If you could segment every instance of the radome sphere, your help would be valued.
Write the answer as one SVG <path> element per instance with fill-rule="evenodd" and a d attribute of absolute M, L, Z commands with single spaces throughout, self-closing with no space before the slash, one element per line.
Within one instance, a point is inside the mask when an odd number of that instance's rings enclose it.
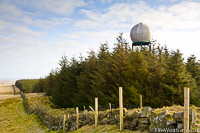
<path fill-rule="evenodd" d="M 150 28 L 145 24 L 141 23 L 140 23 L 136 25 L 132 28 L 132 29 L 130 33 L 131 41 L 132 39 L 133 43 L 142 42 L 150 42 L 152 36 Z"/>

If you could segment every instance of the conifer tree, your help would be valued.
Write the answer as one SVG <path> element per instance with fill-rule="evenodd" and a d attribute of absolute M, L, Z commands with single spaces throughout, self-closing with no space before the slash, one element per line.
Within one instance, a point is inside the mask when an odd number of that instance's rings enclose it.
<path fill-rule="evenodd" d="M 73 101 L 76 106 L 81 106 L 79 107 L 87 106 L 91 105 L 90 101 L 94 101 L 94 97 L 95 98 L 91 87 L 92 83 L 92 76 L 96 71 L 97 59 L 94 51 L 90 51 L 88 56 L 82 64 L 82 68 L 83 70 L 77 78 L 77 87 L 78 91 L 76 95 L 75 93 L 75 99 Z"/>
<path fill-rule="evenodd" d="M 147 64 L 144 60 L 144 57 L 141 52 L 137 49 L 136 50 L 131 52 L 127 62 L 128 63 L 127 67 L 126 76 L 126 84 L 125 82 L 127 89 L 127 98 L 129 98 L 129 102 L 135 103 L 134 99 L 139 99 L 139 95 L 142 95 L 145 99 L 147 98 L 147 94 L 148 86 L 147 81 L 149 72 L 148 72 L 147 68 Z M 144 104 L 146 104 L 145 102 L 148 100 L 144 100 Z M 135 102 L 138 103 L 138 101 Z"/>
<path fill-rule="evenodd" d="M 92 81 L 91 88 L 92 86 L 92 91 L 94 92 L 93 96 L 98 97 L 100 102 L 100 103 L 105 104 L 108 102 L 111 102 L 111 97 L 110 93 L 109 93 L 112 85 L 110 84 L 111 82 L 110 75 L 112 74 L 110 69 L 112 64 L 111 63 L 111 56 L 109 51 L 108 50 L 108 45 L 107 43 L 100 45 L 100 49 L 99 52 L 97 56 L 97 61 L 96 70 L 92 75 L 91 73 L 92 78 L 91 83 Z M 94 100 L 92 99 L 89 101 L 92 103 L 94 103 Z"/>
<path fill-rule="evenodd" d="M 163 47 L 160 47 L 159 43 L 156 49 L 155 46 L 157 45 L 153 44 L 153 49 L 149 50 L 143 49 L 143 51 L 142 51 L 145 57 L 144 59 L 147 64 L 147 67 L 149 74 L 147 81 L 148 87 L 149 90 L 145 90 L 149 92 L 147 94 L 148 100 L 148 104 L 153 107 L 156 107 L 163 106 L 163 105 L 160 100 L 157 99 L 165 100 L 163 96 L 164 94 L 165 96 L 165 91 L 164 93 L 161 85 L 163 82 L 163 76 L 164 70 L 162 65 L 163 63 Z"/>
<path fill-rule="evenodd" d="M 44 86 L 45 80 L 42 78 L 40 78 L 37 83 L 33 86 L 33 92 L 44 92 Z"/>
<path fill-rule="evenodd" d="M 124 95 L 127 95 L 125 94 L 127 91 L 125 86 L 126 74 L 125 76 L 127 69 L 127 64 L 128 66 L 127 59 L 128 61 L 130 51 L 131 51 L 127 44 L 128 44 L 124 38 L 123 37 L 123 33 L 120 33 L 118 37 L 115 39 L 117 39 L 117 43 L 116 43 L 111 56 L 112 56 L 111 61 L 112 62 L 111 67 L 111 74 L 109 75 L 111 80 L 111 85 L 113 86 L 110 86 L 110 94 L 112 94 L 112 98 L 114 99 L 118 99 L 118 88 L 120 87 L 124 87 Z M 115 102 L 117 102 L 116 100 Z M 128 102 L 128 99 L 127 100 Z"/>
<path fill-rule="evenodd" d="M 193 55 L 191 55 L 187 60 L 186 67 L 188 72 L 191 74 L 192 78 L 194 78 L 196 80 L 197 86 L 200 86 L 200 63 L 196 61 L 196 57 Z"/>
<path fill-rule="evenodd" d="M 168 96 L 172 99 L 171 104 L 178 104 L 183 105 L 184 87 L 191 87 L 192 84 L 194 84 L 193 81 L 192 77 L 187 73 L 185 64 L 184 63 L 184 59 L 182 58 L 182 54 L 181 54 L 178 49 L 177 51 L 172 51 L 171 55 L 170 56 L 169 60 L 166 65 L 166 72 L 164 76 L 165 80 L 165 87 L 167 88 Z"/>
<path fill-rule="evenodd" d="M 55 80 L 55 84 L 54 88 L 52 92 L 52 98 L 51 100 L 52 102 L 60 107 L 72 107 L 74 106 L 73 101 L 74 95 L 77 91 L 77 76 L 79 76 L 82 69 L 81 70 L 81 66 L 78 61 L 74 58 L 71 59 L 71 63 L 70 61 L 69 63 L 66 56 L 63 56 L 59 63 L 59 64 L 61 67 L 61 68 Z"/>
<path fill-rule="evenodd" d="M 47 96 L 51 96 L 52 91 L 54 87 L 55 81 L 55 79 L 57 75 L 57 71 L 51 70 L 51 71 L 47 77 L 45 78 L 44 83 L 44 91 Z"/>
<path fill-rule="evenodd" d="M 187 60 L 186 66 L 187 70 L 191 75 L 194 80 L 195 80 L 197 86 L 195 88 L 195 85 L 192 86 L 191 93 L 190 92 L 191 98 L 191 104 L 193 104 L 197 106 L 200 106 L 200 98 L 199 100 L 200 94 L 200 63 L 196 61 L 196 57 L 193 55 L 191 55 Z"/>

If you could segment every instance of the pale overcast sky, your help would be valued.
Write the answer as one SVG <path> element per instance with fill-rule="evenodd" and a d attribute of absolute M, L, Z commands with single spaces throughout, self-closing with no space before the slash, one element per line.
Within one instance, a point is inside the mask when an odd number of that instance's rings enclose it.
<path fill-rule="evenodd" d="M 72 56 L 79 57 L 81 52 L 84 57 L 91 48 L 96 52 L 101 44 L 107 41 L 111 49 L 116 41 L 116 38 L 119 33 L 123 32 L 126 39 L 131 45 L 130 35 L 130 31 L 133 26 L 141 22 L 146 24 L 150 27 L 153 34 L 153 39 L 156 39 L 162 46 L 167 45 L 169 48 L 174 50 L 179 49 L 183 53 L 185 58 L 193 54 L 200 60 L 199 40 L 200 36 L 200 0 L 0 0 L 0 80 L 13 80 L 25 78 L 38 78 L 43 77 L 49 73 L 51 69 L 58 67 L 58 62 L 65 53 L 69 60 Z"/>

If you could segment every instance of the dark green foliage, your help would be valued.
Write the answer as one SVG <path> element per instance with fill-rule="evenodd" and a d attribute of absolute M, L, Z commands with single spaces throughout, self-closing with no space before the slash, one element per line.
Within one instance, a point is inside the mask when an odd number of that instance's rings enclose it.
<path fill-rule="evenodd" d="M 74 105 L 82 107 L 91 105 L 91 103 L 94 103 L 94 94 L 91 90 L 92 82 L 92 75 L 97 71 L 96 64 L 97 66 L 97 62 L 95 54 L 92 50 L 89 54 L 88 58 L 84 61 L 86 62 L 82 62 L 82 70 L 80 74 L 81 75 L 77 77 L 77 85 L 78 93 L 76 93 L 73 100 L 74 104 Z"/>
<path fill-rule="evenodd" d="M 51 96 L 55 82 L 55 80 L 57 72 L 55 72 L 52 70 L 49 74 L 44 80 L 44 84 L 43 89 L 47 96 Z"/>
<path fill-rule="evenodd" d="M 45 80 L 41 78 L 41 79 L 38 80 L 38 83 L 37 81 L 33 88 L 33 92 L 44 92 L 44 82 Z"/>
<path fill-rule="evenodd" d="M 52 88 L 53 88 L 51 92 L 51 100 L 54 104 L 59 106 L 60 107 L 70 107 L 74 106 L 73 101 L 74 96 L 77 92 L 78 94 L 77 87 L 77 78 L 82 70 L 80 63 L 74 58 L 71 59 L 71 63 L 70 61 L 69 63 L 66 56 L 63 56 L 59 63 L 59 64 L 61 67 L 60 71 L 56 74 L 54 81 L 54 84 Z"/>
<path fill-rule="evenodd" d="M 198 61 L 196 61 L 196 57 L 193 55 L 191 55 L 187 60 L 186 67 L 187 71 L 191 74 L 192 78 L 195 80 L 196 84 L 193 85 L 191 91 L 191 103 L 197 106 L 200 106 L 200 62 Z M 196 85 L 197 83 L 197 87 Z"/>
<path fill-rule="evenodd" d="M 200 86 L 200 65 L 199 61 L 196 61 L 196 57 L 194 55 L 190 55 L 192 56 L 187 59 L 186 67 L 187 71 L 191 74 L 192 78 L 194 78 L 196 80 L 197 86 Z"/>
<path fill-rule="evenodd" d="M 44 90 L 47 95 L 51 96 L 51 101 L 58 107 L 74 107 L 78 106 L 82 108 L 84 106 L 88 107 L 94 105 L 94 100 L 97 96 L 99 100 L 99 104 L 118 103 L 118 91 L 119 87 L 123 87 L 123 103 L 139 105 L 139 96 L 143 95 L 143 105 L 146 106 L 156 107 L 169 106 L 175 104 L 183 105 L 184 87 L 191 87 L 191 104 L 198 106 L 200 106 L 200 64 L 196 61 L 194 56 L 189 57 L 187 63 L 184 63 L 184 60 L 179 50 L 175 51 L 169 51 L 167 47 L 163 47 L 158 44 L 153 44 L 151 51 L 144 47 L 142 49 L 136 48 L 132 50 L 127 44 L 125 38 L 124 40 L 121 33 L 117 38 L 117 42 L 114 46 L 113 51 L 110 51 L 107 43 L 101 45 L 98 52 L 90 51 L 88 56 L 84 60 L 82 56 L 78 62 L 74 57 L 69 62 L 66 56 L 63 56 L 59 62 L 60 68 L 56 70 L 52 70 L 48 76 L 44 79 L 40 79 L 35 87 L 38 88 L 34 90 L 40 91 Z"/>
<path fill-rule="evenodd" d="M 39 80 L 37 79 L 24 79 L 22 80 L 17 80 L 15 84 L 22 92 L 26 93 L 41 92 L 43 91 L 43 84 L 41 84 L 41 82 L 38 83 Z M 41 89 L 39 85 L 41 85 L 42 88 Z M 36 87 L 35 89 L 35 86 L 38 86 L 39 88 Z M 41 78 L 40 80 L 42 80 Z"/>

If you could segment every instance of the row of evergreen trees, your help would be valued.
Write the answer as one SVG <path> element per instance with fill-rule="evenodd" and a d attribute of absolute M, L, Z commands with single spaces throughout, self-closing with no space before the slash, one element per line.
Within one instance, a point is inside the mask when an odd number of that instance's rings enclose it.
<path fill-rule="evenodd" d="M 154 44 L 152 49 L 142 48 L 143 49 L 136 48 L 132 50 L 127 44 L 125 39 L 122 38 L 122 34 L 120 34 L 112 51 L 109 48 L 107 43 L 101 45 L 98 54 L 91 50 L 89 53 L 87 58 L 80 57 L 79 61 L 73 57 L 70 61 L 64 55 L 59 62 L 60 68 L 51 71 L 49 75 L 44 79 L 40 79 L 37 86 L 39 90 L 44 90 L 47 95 L 51 96 L 51 101 L 58 107 L 71 107 L 78 106 L 80 107 L 85 106 L 94 105 L 94 98 L 99 97 L 99 104 L 118 103 L 118 88 L 123 86 L 123 97 L 124 103 L 139 105 L 139 95 L 143 95 L 143 105 L 154 107 L 170 106 L 174 104 L 183 105 L 184 101 L 184 87 L 191 87 L 191 104 L 198 106 L 200 106 L 200 63 L 196 61 L 196 57 L 193 55 L 187 59 L 187 63 L 184 63 L 184 60 L 179 50 L 169 50 L 166 46 L 164 47 Z"/>
<path fill-rule="evenodd" d="M 24 79 L 20 80 L 17 80 L 15 83 L 15 85 L 19 88 L 20 88 L 21 91 L 25 93 L 27 93 L 40 92 L 44 90 L 38 90 L 39 87 L 40 89 L 40 85 L 38 83 L 39 79 Z"/>

